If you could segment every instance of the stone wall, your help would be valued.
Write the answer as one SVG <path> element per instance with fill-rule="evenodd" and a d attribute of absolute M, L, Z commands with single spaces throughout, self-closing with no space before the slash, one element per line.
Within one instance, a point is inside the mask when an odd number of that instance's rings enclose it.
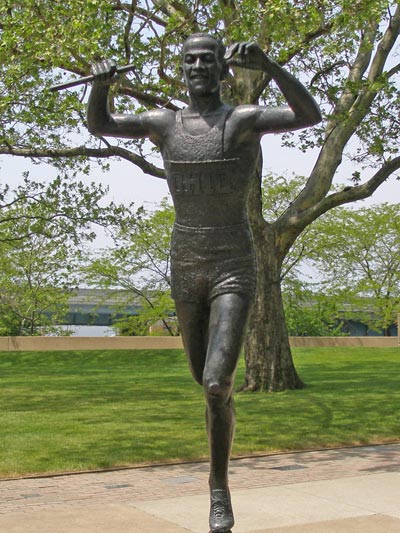
<path fill-rule="evenodd" d="M 146 337 L 27 337 L 0 337 L 0 351 L 50 351 L 89 350 L 117 350 L 122 349 L 126 350 L 145 349 L 183 349 L 181 337 L 156 336 Z M 333 346 L 352 347 L 400 347 L 400 337 L 290 337 L 291 347 L 329 347 Z"/>

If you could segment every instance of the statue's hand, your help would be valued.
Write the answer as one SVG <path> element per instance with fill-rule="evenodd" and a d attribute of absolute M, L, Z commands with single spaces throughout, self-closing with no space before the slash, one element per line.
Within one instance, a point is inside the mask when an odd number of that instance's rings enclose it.
<path fill-rule="evenodd" d="M 249 69 L 267 71 L 269 70 L 269 65 L 272 65 L 272 62 L 257 43 L 253 42 L 247 42 L 243 43 L 236 43 L 228 47 L 225 55 L 225 59 L 228 65 Z"/>
<path fill-rule="evenodd" d="M 117 80 L 118 76 L 116 72 L 117 68 L 115 61 L 110 59 L 106 59 L 94 64 L 93 64 L 91 69 L 94 77 L 94 82 L 99 82 L 105 85 L 111 85 Z"/>

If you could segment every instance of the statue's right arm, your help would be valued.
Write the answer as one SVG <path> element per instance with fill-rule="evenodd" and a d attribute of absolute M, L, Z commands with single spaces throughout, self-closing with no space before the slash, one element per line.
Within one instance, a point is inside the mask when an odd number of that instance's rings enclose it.
<path fill-rule="evenodd" d="M 87 121 L 89 132 L 97 136 L 107 136 L 131 138 L 142 138 L 149 137 L 156 139 L 162 137 L 163 133 L 167 128 L 173 112 L 168 110 L 158 109 L 136 114 L 118 114 L 110 113 L 108 97 L 110 86 L 113 82 L 113 76 L 115 71 L 111 62 L 104 61 L 100 64 L 93 66 L 93 72 L 95 77 L 89 99 L 87 113 Z"/>

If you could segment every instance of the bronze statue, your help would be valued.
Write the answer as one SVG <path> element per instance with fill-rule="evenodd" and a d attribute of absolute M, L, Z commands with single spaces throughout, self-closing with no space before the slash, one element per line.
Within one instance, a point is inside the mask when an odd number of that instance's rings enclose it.
<path fill-rule="evenodd" d="M 176 212 L 176 217 L 171 246 L 171 287 L 185 350 L 194 379 L 203 386 L 206 402 L 206 420 L 210 451 L 210 528 L 212 533 L 227 533 L 234 525 L 228 482 L 228 466 L 234 430 L 233 384 L 235 372 L 245 333 L 247 320 L 256 285 L 256 264 L 247 212 L 247 199 L 252 179 L 258 163 L 261 137 L 267 133 L 283 132 L 316 124 L 322 119 L 318 107 L 303 85 L 267 56 L 256 43 L 234 44 L 226 50 L 220 41 L 207 34 L 194 34 L 184 42 L 182 68 L 190 99 L 189 107 L 177 112 L 166 109 L 158 109 L 134 115 L 109 113 L 107 106 L 107 95 L 116 71 L 115 63 L 107 60 L 93 66 L 94 82 L 88 105 L 88 125 L 90 132 L 96 135 L 132 138 L 148 138 L 160 148 L 164 162 L 166 176 Z M 274 79 L 289 105 L 275 108 L 252 105 L 228 106 L 221 100 L 220 83 L 228 73 L 229 65 L 265 71 Z"/>

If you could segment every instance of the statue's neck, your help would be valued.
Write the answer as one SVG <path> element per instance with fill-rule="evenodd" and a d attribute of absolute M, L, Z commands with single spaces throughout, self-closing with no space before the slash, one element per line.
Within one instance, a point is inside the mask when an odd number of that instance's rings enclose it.
<path fill-rule="evenodd" d="M 205 96 L 201 96 L 190 94 L 190 102 L 186 112 L 189 114 L 200 115 L 202 116 L 214 113 L 221 109 L 224 105 L 221 99 L 219 91 Z"/>

